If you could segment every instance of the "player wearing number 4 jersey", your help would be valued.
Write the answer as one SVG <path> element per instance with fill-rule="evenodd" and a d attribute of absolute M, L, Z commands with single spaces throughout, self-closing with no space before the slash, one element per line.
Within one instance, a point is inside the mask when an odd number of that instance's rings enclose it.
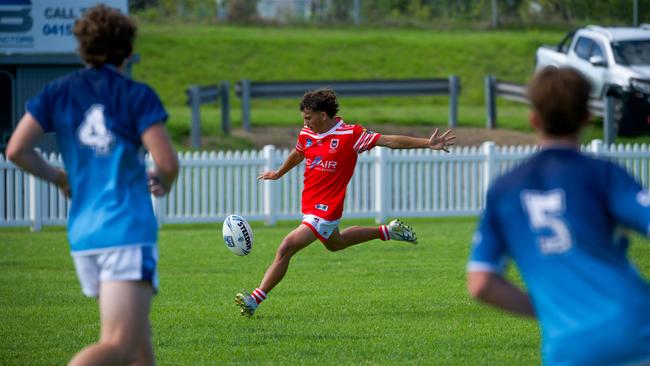
<path fill-rule="evenodd" d="M 112 8 L 100 5 L 87 10 L 82 18 L 75 23 L 74 32 L 79 42 L 79 51 L 88 67 L 53 81 L 27 103 L 27 112 L 19 123 L 7 147 L 7 156 L 17 165 L 40 178 L 56 184 L 71 201 L 68 223 L 68 237 L 77 272 L 84 294 L 98 298 L 101 323 L 100 341 L 83 349 L 71 360 L 70 365 L 154 365 L 149 316 L 152 295 L 157 287 L 157 224 L 154 216 L 150 194 L 162 195 L 169 191 L 178 171 L 178 162 L 164 127 L 167 114 L 154 91 L 146 85 L 131 80 L 120 73 L 125 61 L 130 55 L 137 28 L 129 17 Z M 44 132 L 55 132 L 66 170 L 47 164 L 33 148 Z M 156 169 L 146 172 L 143 147 L 150 151 Z"/>
<path fill-rule="evenodd" d="M 571 69 L 546 68 L 540 71 L 530 83 L 528 93 L 532 103 L 531 124 L 540 133 L 542 150 L 520 166 L 495 181 L 489 190 L 485 209 L 475 236 L 468 266 L 468 284 L 471 295 L 487 303 L 512 312 L 538 318 L 541 324 L 543 361 L 548 365 L 631 365 L 650 364 L 650 287 L 626 257 L 628 241 L 618 226 L 630 228 L 646 235 L 650 234 L 650 194 L 620 167 L 613 163 L 593 158 L 579 152 L 578 132 L 589 120 L 588 107 L 590 85 L 582 75 Z M 502 276 L 506 256 L 512 258 L 517 265 L 528 290 L 528 295 Z"/>
<path fill-rule="evenodd" d="M 259 286 L 250 294 L 245 291 L 236 295 L 236 302 L 241 308 L 241 315 L 252 316 L 258 305 L 266 299 L 267 295 L 283 278 L 288 268 L 291 257 L 296 253 L 316 240 L 320 240 L 328 250 L 336 251 L 375 239 L 405 241 L 414 244 L 418 241 L 413 230 L 396 219 L 387 224 L 376 227 L 365 227 L 353 226 L 339 232 L 339 222 L 343 212 L 346 189 L 355 169 L 358 154 L 371 149 L 376 146 L 384 146 L 395 149 L 427 148 L 446 151 L 453 143 L 454 137 L 449 130 L 440 136 L 437 129 L 430 138 L 418 138 L 395 135 L 381 135 L 357 125 L 346 124 L 342 118 L 336 116 L 338 104 L 334 91 L 329 89 L 321 89 L 305 93 L 300 106 L 305 127 L 299 133 L 296 147 L 277 171 L 264 172 L 257 179 L 277 180 L 294 167 L 305 160 L 304 186 L 302 197 L 302 223 L 284 238 L 277 251 L 274 261 L 267 270 Z"/>

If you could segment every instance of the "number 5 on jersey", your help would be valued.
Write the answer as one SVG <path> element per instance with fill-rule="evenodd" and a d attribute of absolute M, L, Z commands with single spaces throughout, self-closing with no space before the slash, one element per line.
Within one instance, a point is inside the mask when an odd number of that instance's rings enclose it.
<path fill-rule="evenodd" d="M 86 112 L 82 124 L 80 125 L 77 133 L 79 140 L 82 144 L 94 149 L 96 154 L 108 154 L 114 140 L 113 134 L 107 129 L 105 121 L 104 110 L 104 106 L 100 104 L 93 104 Z"/>
<path fill-rule="evenodd" d="M 538 241 L 541 252 L 546 255 L 563 253 L 569 250 L 572 246 L 572 237 L 568 226 L 563 217 L 565 209 L 565 193 L 562 189 L 557 189 L 545 192 L 535 191 L 526 191 L 522 192 L 522 199 L 523 205 L 528 214 L 529 219 L 531 226 L 539 235 Z"/>

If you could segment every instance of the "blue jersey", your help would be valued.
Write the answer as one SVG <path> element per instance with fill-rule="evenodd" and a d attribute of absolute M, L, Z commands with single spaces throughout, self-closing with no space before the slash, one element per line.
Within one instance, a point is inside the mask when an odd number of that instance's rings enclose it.
<path fill-rule="evenodd" d="M 96 252 L 117 247 L 136 245 L 154 245 L 157 240 L 157 227 L 147 182 L 141 135 L 150 125 L 167 120 L 167 114 L 155 92 L 149 86 L 134 81 L 122 75 L 116 67 L 105 65 L 98 68 L 86 68 L 67 75 L 50 83 L 36 96 L 27 102 L 27 108 L 46 132 L 55 132 L 71 188 L 72 198 L 68 220 L 68 235 L 73 254 Z"/>
<path fill-rule="evenodd" d="M 548 365 L 568 364 L 609 365 L 650 359 L 650 288 L 626 256 L 628 242 L 620 226 L 633 229 L 647 235 L 650 223 L 650 194 L 621 168 L 612 163 L 586 156 L 573 149 L 554 148 L 543 150 L 521 165 L 495 181 L 488 192 L 486 206 L 474 239 L 467 271 L 488 271 L 500 273 L 507 257 L 512 258 L 517 265 L 525 283 L 541 326 L 543 359 Z"/>

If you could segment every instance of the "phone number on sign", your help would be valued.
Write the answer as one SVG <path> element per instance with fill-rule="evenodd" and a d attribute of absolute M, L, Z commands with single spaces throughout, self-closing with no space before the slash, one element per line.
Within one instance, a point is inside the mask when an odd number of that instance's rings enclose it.
<path fill-rule="evenodd" d="M 45 24 L 42 29 L 45 36 L 68 36 L 72 35 L 72 24 L 68 23 L 69 24 Z"/>

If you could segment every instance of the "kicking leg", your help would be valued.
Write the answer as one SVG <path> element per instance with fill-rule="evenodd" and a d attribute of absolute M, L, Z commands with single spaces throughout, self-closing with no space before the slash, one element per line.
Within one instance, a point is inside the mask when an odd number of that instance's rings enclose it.
<path fill-rule="evenodd" d="M 306 225 L 300 225 L 285 237 L 277 251 L 274 261 L 267 270 L 259 287 L 261 289 L 267 293 L 273 289 L 283 278 L 287 271 L 291 257 L 300 250 L 306 247 L 317 239 L 311 230 Z"/>
<path fill-rule="evenodd" d="M 341 232 L 337 229 L 333 232 L 329 238 L 324 244 L 329 251 L 339 251 L 353 245 L 363 243 L 371 240 L 378 239 L 387 240 L 382 237 L 381 227 L 369 227 L 354 226 L 347 228 Z"/>
<path fill-rule="evenodd" d="M 342 250 L 350 246 L 366 242 L 375 239 L 381 239 L 382 241 L 391 240 L 405 241 L 413 244 L 417 244 L 417 238 L 415 233 L 412 228 L 404 224 L 399 220 L 393 220 L 387 225 L 381 225 L 378 227 L 368 227 L 354 226 L 347 228 L 341 232 L 336 229 L 324 244 L 329 251 L 337 251 Z"/>
<path fill-rule="evenodd" d="M 236 295 L 236 302 L 240 307 L 242 316 L 251 317 L 258 305 L 266 298 L 266 294 L 272 290 L 284 277 L 288 269 L 289 263 L 293 255 L 310 244 L 317 239 L 311 230 L 305 225 L 300 225 L 285 237 L 277 250 L 273 263 L 267 269 L 259 287 L 251 294 L 244 292 Z"/>

